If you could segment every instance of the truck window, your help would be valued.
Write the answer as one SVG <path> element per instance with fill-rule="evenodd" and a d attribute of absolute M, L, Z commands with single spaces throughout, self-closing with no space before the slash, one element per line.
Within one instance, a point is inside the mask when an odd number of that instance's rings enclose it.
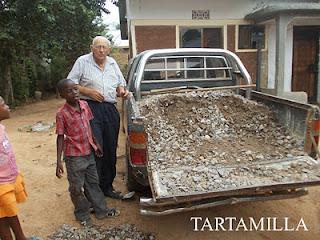
<path fill-rule="evenodd" d="M 167 79 L 183 79 L 185 78 L 185 74 L 183 70 L 182 70 L 184 67 L 184 58 L 182 57 L 178 58 L 168 58 L 167 61 Z"/>
<path fill-rule="evenodd" d="M 210 78 L 225 78 L 230 77 L 229 68 L 225 68 L 227 67 L 227 63 L 226 63 L 224 58 L 218 57 L 207 57 L 206 60 L 207 73 L 207 77 Z"/>
<path fill-rule="evenodd" d="M 159 56 L 150 58 L 145 65 L 142 83 L 155 83 L 160 81 L 167 82 L 179 82 L 215 80 L 232 80 L 230 71 L 232 68 L 228 64 L 226 60 L 223 56 L 172 56 L 158 57 Z"/>
<path fill-rule="evenodd" d="M 186 78 L 204 78 L 204 61 L 203 57 L 189 57 L 191 58 L 186 58 L 187 62 Z M 200 69 L 202 70 L 199 70 Z"/>
<path fill-rule="evenodd" d="M 164 80 L 165 78 L 165 60 L 160 58 L 151 58 L 147 63 L 145 66 L 144 76 L 144 80 Z"/>

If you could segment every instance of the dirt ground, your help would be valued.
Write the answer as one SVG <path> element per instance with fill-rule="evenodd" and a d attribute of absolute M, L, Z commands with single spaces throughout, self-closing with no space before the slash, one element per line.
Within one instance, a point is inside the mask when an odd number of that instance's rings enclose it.
<path fill-rule="evenodd" d="M 99 221 L 93 221 L 97 224 L 108 226 L 113 226 L 125 223 L 133 223 L 141 230 L 155 233 L 157 238 L 165 240 L 174 239 L 250 239 L 254 240 L 265 239 L 283 239 L 300 240 L 304 239 L 313 240 L 319 239 L 320 233 L 320 187 L 311 187 L 307 196 L 295 199 L 248 203 L 225 206 L 160 217 L 147 217 L 139 215 L 139 206 L 138 199 L 131 201 L 107 200 L 108 206 L 120 208 L 121 214 L 118 218 Z M 63 100 L 52 99 L 27 105 L 14 110 L 11 115 L 11 119 L 1 122 L 6 126 L 10 141 L 13 145 L 19 167 L 25 176 L 29 196 L 27 202 L 20 205 L 20 211 L 19 215 L 25 232 L 29 235 L 35 235 L 45 238 L 56 230 L 64 223 L 80 227 L 74 219 L 73 208 L 67 190 L 67 181 L 66 177 L 60 180 L 55 177 L 55 164 L 56 160 L 55 145 L 55 134 L 53 129 L 48 132 L 20 132 L 17 128 L 36 123 L 37 121 L 54 122 L 56 109 L 63 104 Z M 247 232 L 242 230 L 238 231 L 208 231 L 208 227 L 204 232 L 193 231 L 193 222 L 189 220 L 193 217 L 207 217 L 212 220 L 216 217 L 233 217 L 247 219 L 252 216 L 255 220 L 265 217 L 289 218 L 289 223 L 296 226 L 302 217 L 309 231 L 301 231 L 295 232 L 259 231 Z M 118 153 L 120 157 L 118 161 L 118 170 L 115 187 L 125 192 L 124 176 L 125 172 L 123 157 L 124 153 L 125 135 L 121 133 Z"/>

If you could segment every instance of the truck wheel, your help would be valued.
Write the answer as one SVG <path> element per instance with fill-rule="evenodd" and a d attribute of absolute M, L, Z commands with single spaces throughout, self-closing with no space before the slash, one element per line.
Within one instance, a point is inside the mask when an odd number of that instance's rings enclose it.
<path fill-rule="evenodd" d="M 148 188 L 138 183 L 135 179 L 132 173 L 132 168 L 130 164 L 127 159 L 127 166 L 126 183 L 128 191 L 142 192 L 146 190 Z"/>

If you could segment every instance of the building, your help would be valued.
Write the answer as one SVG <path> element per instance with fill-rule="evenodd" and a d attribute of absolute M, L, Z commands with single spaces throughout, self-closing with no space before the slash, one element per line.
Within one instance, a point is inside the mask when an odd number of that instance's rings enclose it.
<path fill-rule="evenodd" d="M 195 0 L 127 0 L 121 9 L 126 8 L 126 22 L 122 16 L 122 25 L 127 26 L 131 57 L 147 49 L 166 48 L 198 47 L 211 48 L 223 48 L 235 52 L 241 59 L 261 91 L 303 102 L 320 102 L 319 46 L 320 42 L 320 0 L 305 0 L 301 1 L 293 0 L 264 1 L 258 0 Z"/>

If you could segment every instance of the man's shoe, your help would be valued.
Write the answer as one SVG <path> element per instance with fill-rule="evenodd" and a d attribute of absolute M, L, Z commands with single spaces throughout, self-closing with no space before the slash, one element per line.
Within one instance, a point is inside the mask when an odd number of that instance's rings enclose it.
<path fill-rule="evenodd" d="M 121 193 L 113 191 L 107 191 L 103 193 L 105 194 L 104 195 L 107 197 L 109 197 L 115 199 L 123 199 L 123 195 L 122 197 Z"/>

